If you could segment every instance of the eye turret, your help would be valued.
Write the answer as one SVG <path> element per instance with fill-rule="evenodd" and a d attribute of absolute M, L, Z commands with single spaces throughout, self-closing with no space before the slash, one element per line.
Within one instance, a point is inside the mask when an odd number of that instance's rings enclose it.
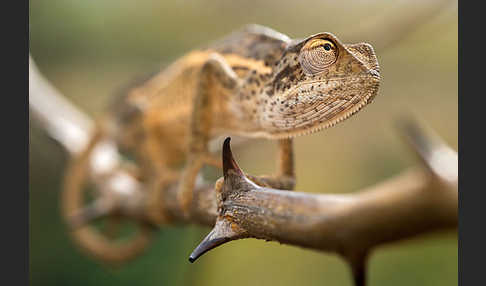
<path fill-rule="evenodd" d="M 327 39 L 312 39 L 303 46 L 300 52 L 299 61 L 303 69 L 306 74 L 311 75 L 317 74 L 326 70 L 326 68 L 335 63 L 338 57 L 338 51 L 337 47 L 331 40 Z"/>

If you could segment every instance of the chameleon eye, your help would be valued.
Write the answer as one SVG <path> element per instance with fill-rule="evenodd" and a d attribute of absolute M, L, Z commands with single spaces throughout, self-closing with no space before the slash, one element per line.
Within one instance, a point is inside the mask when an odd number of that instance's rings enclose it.
<path fill-rule="evenodd" d="M 336 62 L 338 55 L 338 51 L 335 44 L 331 40 L 325 39 L 312 39 L 302 47 L 299 57 L 299 61 L 303 69 L 306 74 L 311 75 L 317 74 L 326 70 L 326 68 Z"/>

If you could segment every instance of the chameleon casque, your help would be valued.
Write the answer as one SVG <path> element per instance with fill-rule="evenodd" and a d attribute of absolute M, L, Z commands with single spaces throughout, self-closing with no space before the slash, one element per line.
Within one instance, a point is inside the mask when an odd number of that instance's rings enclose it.
<path fill-rule="evenodd" d="M 178 199 L 183 211 L 188 212 L 197 175 L 205 164 L 219 166 L 220 162 L 208 150 L 209 141 L 224 134 L 232 134 L 246 137 L 275 139 L 279 145 L 277 174 L 273 176 L 250 177 L 258 184 L 283 189 L 293 189 L 295 182 L 293 166 L 292 137 L 309 134 L 332 126 L 350 117 L 372 101 L 377 94 L 380 81 L 379 66 L 372 46 L 366 43 L 344 44 L 331 33 L 319 33 L 303 39 L 292 39 L 267 27 L 250 25 L 204 48 L 190 52 L 173 63 L 165 69 L 145 80 L 126 89 L 111 107 L 105 118 L 103 136 L 113 139 L 119 148 L 133 154 L 136 164 L 140 168 L 149 196 L 154 195 L 169 182 L 178 181 Z M 153 221 L 162 221 L 151 211 Z"/>

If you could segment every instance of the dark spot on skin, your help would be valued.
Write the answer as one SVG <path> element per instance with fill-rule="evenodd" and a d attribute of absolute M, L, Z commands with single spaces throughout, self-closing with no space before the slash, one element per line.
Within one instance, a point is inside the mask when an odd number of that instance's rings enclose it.
<path fill-rule="evenodd" d="M 256 93 L 255 90 L 252 90 L 251 93 L 253 95 L 257 94 Z"/>
<path fill-rule="evenodd" d="M 249 70 L 249 68 L 245 66 L 242 66 L 236 65 L 231 67 L 233 68 L 231 69 L 236 70 Z"/>
<path fill-rule="evenodd" d="M 288 78 L 289 76 L 289 75 L 293 74 L 296 69 L 298 69 L 298 65 L 290 66 L 289 65 L 284 68 L 284 69 L 277 73 L 273 81 L 274 86 L 276 86 L 280 85 L 280 84 L 284 78 Z"/>
<path fill-rule="evenodd" d="M 289 104 L 285 104 L 285 107 L 288 108 L 289 106 Z"/>

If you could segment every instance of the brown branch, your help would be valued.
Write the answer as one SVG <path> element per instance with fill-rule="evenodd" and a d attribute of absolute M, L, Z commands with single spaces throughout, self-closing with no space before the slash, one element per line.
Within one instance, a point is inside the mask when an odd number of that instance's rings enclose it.
<path fill-rule="evenodd" d="M 376 16 L 367 20 L 363 21 L 355 29 L 351 29 L 342 37 L 349 42 L 356 42 L 364 39 L 368 39 L 376 51 L 382 52 L 396 44 L 426 23 L 438 15 L 447 7 L 457 1 L 445 0 L 437 0 L 424 3 L 416 3 L 415 8 L 418 6 L 421 8 L 425 6 L 425 8 L 414 11 L 410 13 L 404 12 L 404 7 L 398 7 L 385 11 L 375 11 Z"/>
<path fill-rule="evenodd" d="M 393 178 L 355 193 L 342 195 L 314 194 L 278 190 L 261 187 L 249 180 L 235 162 L 230 149 L 229 138 L 225 141 L 223 149 L 224 182 L 217 190 L 218 216 L 214 228 L 190 256 L 189 260 L 193 262 L 204 253 L 220 245 L 230 241 L 245 238 L 255 238 L 274 241 L 314 249 L 338 253 L 346 259 L 352 267 L 356 285 L 364 285 L 364 277 L 366 258 L 370 250 L 379 245 L 399 240 L 427 232 L 457 226 L 457 176 L 451 176 L 451 169 L 458 170 L 454 166 L 447 168 L 434 168 L 434 160 L 457 165 L 457 161 L 451 160 L 455 153 L 444 145 L 429 140 L 413 125 L 406 123 L 405 129 L 412 145 L 426 164 L 426 170 L 420 169 L 409 170 Z"/>

